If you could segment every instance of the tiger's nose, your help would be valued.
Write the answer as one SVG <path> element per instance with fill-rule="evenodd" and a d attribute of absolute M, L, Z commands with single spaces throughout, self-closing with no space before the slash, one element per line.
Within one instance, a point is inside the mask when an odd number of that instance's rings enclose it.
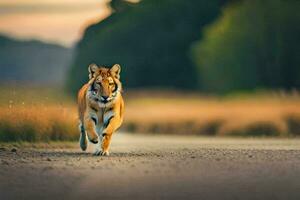
<path fill-rule="evenodd" d="M 110 97 L 108 96 L 101 96 L 101 99 L 104 101 L 108 101 L 106 100 Z"/>

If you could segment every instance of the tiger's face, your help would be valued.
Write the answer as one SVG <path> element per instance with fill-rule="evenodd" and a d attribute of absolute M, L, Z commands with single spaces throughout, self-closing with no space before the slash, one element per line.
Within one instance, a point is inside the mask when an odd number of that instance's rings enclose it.
<path fill-rule="evenodd" d="M 114 102 L 118 95 L 121 91 L 122 87 L 120 80 L 120 73 L 121 69 L 120 65 L 116 64 L 111 68 L 99 67 L 95 64 L 91 64 L 89 67 L 90 89 L 90 96 L 93 100 L 98 102 L 101 107 L 105 107 Z"/>

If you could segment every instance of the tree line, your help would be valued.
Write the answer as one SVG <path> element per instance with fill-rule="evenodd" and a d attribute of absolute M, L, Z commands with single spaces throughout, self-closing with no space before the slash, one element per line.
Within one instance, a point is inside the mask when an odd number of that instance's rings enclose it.
<path fill-rule="evenodd" d="M 87 66 L 94 62 L 100 65 L 109 66 L 118 63 L 122 65 L 122 78 L 125 88 L 168 88 L 183 89 L 221 93 L 239 90 L 262 88 L 299 88 L 300 84 L 299 53 L 299 2 L 295 0 L 250 0 L 209 0 L 191 0 L 187 1 L 177 0 L 142 0 L 136 4 L 120 0 L 112 0 L 109 4 L 113 11 L 112 15 L 102 21 L 87 28 L 81 41 L 77 44 L 74 59 L 71 65 L 66 87 L 73 93 L 87 80 Z"/>

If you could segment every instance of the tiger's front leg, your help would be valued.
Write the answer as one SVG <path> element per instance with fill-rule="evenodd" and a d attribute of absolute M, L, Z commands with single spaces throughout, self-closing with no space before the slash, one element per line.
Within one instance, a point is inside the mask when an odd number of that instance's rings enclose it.
<path fill-rule="evenodd" d="M 95 124 L 96 118 L 94 118 L 90 116 L 86 115 L 88 116 L 85 116 L 84 121 L 84 127 L 87 133 L 87 134 L 89 141 L 93 143 L 94 144 L 95 144 L 99 143 L 98 139 L 98 135 L 96 131 L 96 127 Z"/>
<path fill-rule="evenodd" d="M 112 136 L 112 134 L 104 134 L 104 136 L 102 142 L 102 150 L 101 155 L 104 156 L 108 156 L 109 154 L 109 148 Z"/>
<path fill-rule="evenodd" d="M 106 122 L 105 120 L 104 127 L 102 134 L 103 137 L 102 142 L 101 149 L 102 147 L 101 155 L 104 156 L 108 156 L 109 154 L 109 149 L 113 133 L 119 128 L 122 122 L 121 118 L 118 116 L 111 116 L 111 118 L 110 116 Z"/>
<path fill-rule="evenodd" d="M 98 137 L 99 142 L 96 144 L 94 153 L 93 154 L 93 155 L 98 156 L 102 154 L 102 143 L 103 137 L 101 133 L 102 132 L 99 132 Z"/>
<path fill-rule="evenodd" d="M 102 134 L 100 141 L 102 141 L 97 144 L 96 143 L 96 148 L 94 154 L 94 155 L 98 156 L 100 155 L 104 156 L 108 156 L 109 154 L 109 149 L 110 143 L 112 136 L 112 134 Z"/>

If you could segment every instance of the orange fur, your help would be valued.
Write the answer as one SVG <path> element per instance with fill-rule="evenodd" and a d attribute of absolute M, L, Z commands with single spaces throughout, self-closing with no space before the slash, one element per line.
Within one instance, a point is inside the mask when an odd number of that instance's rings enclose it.
<path fill-rule="evenodd" d="M 80 89 L 78 93 L 78 109 L 79 115 L 81 136 L 80 139 L 80 146 L 84 151 L 87 147 L 86 133 L 89 140 L 93 143 L 98 143 L 98 148 L 96 148 L 95 155 L 109 155 L 109 147 L 113 133 L 120 127 L 123 121 L 124 111 L 124 102 L 121 93 L 122 85 L 119 79 L 120 77 L 120 65 L 115 65 L 110 69 L 103 67 L 99 67 L 94 64 L 89 66 L 89 82 Z"/>

